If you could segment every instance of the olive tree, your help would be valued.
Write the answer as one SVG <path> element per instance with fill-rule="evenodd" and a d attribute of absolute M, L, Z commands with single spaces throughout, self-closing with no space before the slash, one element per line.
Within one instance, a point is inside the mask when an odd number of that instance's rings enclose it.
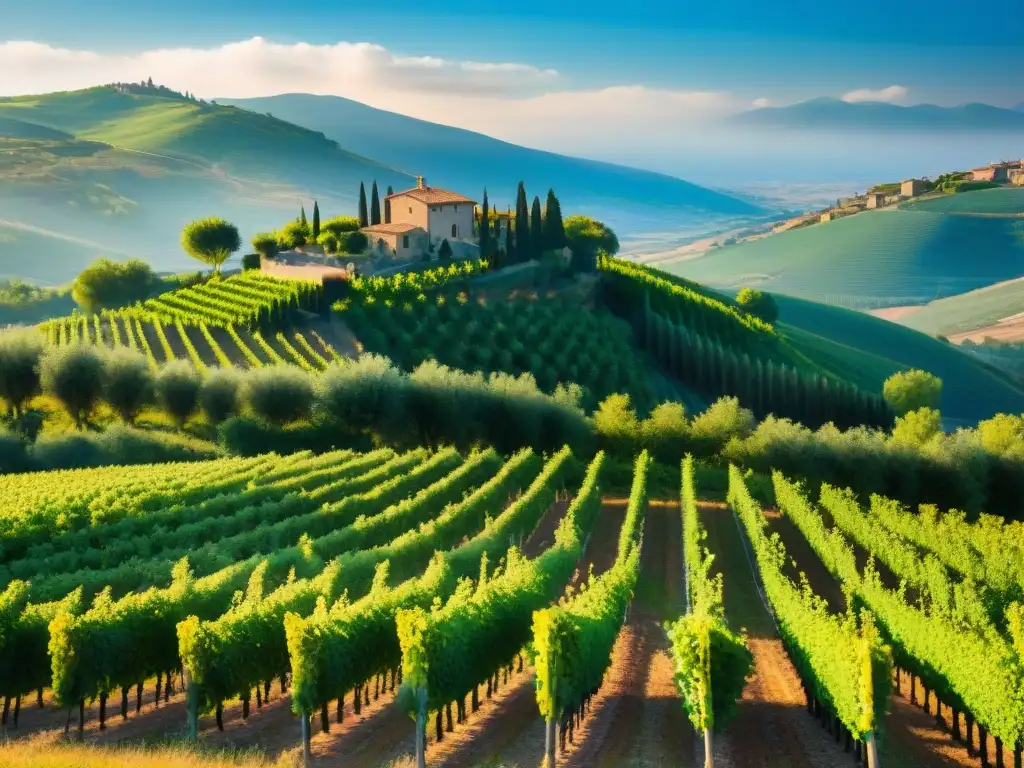
<path fill-rule="evenodd" d="M 941 397 L 942 380 L 930 373 L 917 369 L 895 373 L 887 379 L 883 386 L 883 396 L 898 417 L 921 408 L 938 409 Z"/>
<path fill-rule="evenodd" d="M 744 288 L 737 294 L 737 302 L 743 310 L 769 324 L 773 324 L 777 321 L 779 313 L 778 305 L 770 294 L 762 291 L 750 288 Z"/>
<path fill-rule="evenodd" d="M 209 217 L 191 222 L 184 229 L 182 235 L 182 245 L 186 252 L 192 257 L 205 264 L 211 265 L 218 274 L 224 262 L 242 246 L 238 228 L 220 217 Z"/>
<path fill-rule="evenodd" d="M 272 365 L 252 370 L 247 373 L 244 383 L 242 399 L 253 414 L 275 426 L 280 426 L 309 417 L 314 399 L 313 383 L 307 373 L 295 366 L 285 365 Z"/>
<path fill-rule="evenodd" d="M 12 416 L 17 417 L 22 414 L 27 403 L 38 392 L 40 384 L 39 365 L 43 350 L 43 339 L 37 331 L 28 329 L 14 329 L 0 333 L 0 395 L 5 401 Z"/>
<path fill-rule="evenodd" d="M 64 407 L 78 428 L 84 428 L 95 407 L 101 400 L 105 383 L 104 361 L 96 347 L 81 345 L 70 345 L 47 349 L 40 362 L 40 378 L 43 391 L 57 399 Z"/>
<path fill-rule="evenodd" d="M 241 374 L 236 368 L 218 368 L 211 372 L 203 381 L 200 387 L 198 397 L 199 407 L 211 424 L 218 424 L 237 413 L 240 405 L 240 391 L 243 383 Z"/>
<path fill-rule="evenodd" d="M 199 392 L 201 384 L 201 376 L 188 361 L 176 360 L 163 365 L 155 379 L 155 392 L 157 401 L 161 408 L 170 415 L 178 426 L 182 427 L 197 410 Z"/>
<path fill-rule="evenodd" d="M 153 392 L 154 377 L 146 358 L 135 350 L 121 348 L 109 352 L 105 355 L 104 366 L 104 383 L 103 398 L 115 411 L 126 424 L 133 424 L 142 408 L 149 402 Z"/>

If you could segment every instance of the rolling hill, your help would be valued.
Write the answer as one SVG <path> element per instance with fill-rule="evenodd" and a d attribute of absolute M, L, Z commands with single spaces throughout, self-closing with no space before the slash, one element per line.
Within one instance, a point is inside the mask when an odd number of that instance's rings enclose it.
<path fill-rule="evenodd" d="M 698 258 L 663 265 L 667 271 L 720 288 L 751 286 L 826 303 L 863 308 L 923 303 L 1024 275 L 1024 223 L 1018 214 L 1024 210 L 1024 189 L 1002 188 L 900 204 L 898 208 L 863 212 L 852 216 L 714 250 Z"/>
<path fill-rule="evenodd" d="M 780 310 L 779 325 L 793 347 L 861 387 L 878 392 L 888 375 L 905 368 L 920 368 L 938 375 L 944 383 L 940 408 L 949 426 L 959 426 L 973 423 L 1000 413 L 1018 413 L 1024 410 L 1024 392 L 1003 375 L 949 344 L 898 324 L 859 312 L 781 295 L 776 295 Z"/>
<path fill-rule="evenodd" d="M 732 126 L 814 131 L 823 130 L 873 130 L 885 132 L 908 131 L 927 133 L 938 133 L 956 131 L 982 132 L 987 131 L 1024 132 L 1024 115 L 1020 111 L 976 103 L 953 107 L 943 107 L 927 104 L 904 106 L 881 102 L 860 102 L 852 103 L 833 98 L 818 98 L 783 107 L 764 107 L 731 116 L 724 121 Z"/>
<path fill-rule="evenodd" d="M 1024 277 L 938 300 L 901 315 L 898 319 L 899 324 L 933 335 L 951 335 L 965 333 L 988 327 L 1024 311 Z"/>
<path fill-rule="evenodd" d="M 0 100 L 0 219 L 9 232 L 0 248 L 0 274 L 31 279 L 44 284 L 61 284 L 71 279 L 96 256 L 138 255 L 163 272 L 196 266 L 178 246 L 181 227 L 191 219 L 218 214 L 238 224 L 245 239 L 294 217 L 300 206 L 318 198 L 325 216 L 355 212 L 359 182 L 410 185 L 411 177 L 347 151 L 320 134 L 274 118 L 231 107 L 195 102 L 162 89 L 151 92 L 123 92 L 113 86 Z"/>
<path fill-rule="evenodd" d="M 275 116 L 321 132 L 350 149 L 415 174 L 427 176 L 438 185 L 477 194 L 487 186 L 491 201 L 499 205 L 513 204 L 516 184 L 523 179 L 530 194 L 542 194 L 551 185 L 564 200 L 572 200 L 572 209 L 610 218 L 617 230 L 629 231 L 627 214 L 646 215 L 673 210 L 676 216 L 687 214 L 750 215 L 760 210 L 753 204 L 673 177 L 613 164 L 582 159 L 522 147 L 470 131 L 412 118 L 339 97 L 302 94 L 288 94 L 250 99 L 217 99 L 218 103 L 231 104 Z"/>

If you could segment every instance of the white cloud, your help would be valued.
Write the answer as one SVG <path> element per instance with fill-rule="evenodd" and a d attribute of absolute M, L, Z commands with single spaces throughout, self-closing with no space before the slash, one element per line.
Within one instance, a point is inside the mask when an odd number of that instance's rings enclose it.
<path fill-rule="evenodd" d="M 908 88 L 900 85 L 892 85 L 884 88 L 875 90 L 871 89 L 859 89 L 848 92 L 842 98 L 842 100 L 850 103 L 865 102 L 871 101 L 876 102 L 896 103 L 901 101 L 908 95 Z"/>
<path fill-rule="evenodd" d="M 151 76 L 156 82 L 208 96 L 248 97 L 294 91 L 343 95 L 365 95 L 378 90 L 428 92 L 443 94 L 527 94 L 558 79 L 558 72 L 518 63 L 462 62 L 427 56 L 400 56 L 376 44 L 341 42 L 331 45 L 277 44 L 260 37 L 210 48 L 179 48 L 155 49 L 126 55 L 64 49 L 33 42 L 8 42 L 0 44 L 0 94 L 31 93 L 85 87 L 107 82 L 140 80 Z"/>
<path fill-rule="evenodd" d="M 708 120 L 750 108 L 750 102 L 725 92 L 676 90 L 628 84 L 586 89 L 573 88 L 558 71 L 516 62 L 457 61 L 430 56 L 401 55 L 376 44 L 344 42 L 328 45 L 278 44 L 258 37 L 209 48 L 166 48 L 126 54 L 71 50 L 34 42 L 0 42 L 0 96 L 74 89 L 115 81 L 137 81 L 151 76 L 155 82 L 206 97 L 252 97 L 297 92 L 344 96 L 381 108 L 482 132 L 505 139 L 562 151 L 612 146 L 622 141 L 668 146 L 680 132 L 698 127 Z"/>
<path fill-rule="evenodd" d="M 767 107 L 772 106 L 773 102 L 769 99 L 765 97 L 761 97 L 754 99 L 751 103 L 752 108 L 763 108 Z"/>

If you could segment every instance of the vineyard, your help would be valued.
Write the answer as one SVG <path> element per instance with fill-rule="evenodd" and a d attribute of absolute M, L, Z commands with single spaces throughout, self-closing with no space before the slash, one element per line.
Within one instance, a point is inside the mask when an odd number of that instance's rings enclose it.
<path fill-rule="evenodd" d="M 783 517 L 761 507 L 736 469 L 729 477 L 729 506 L 701 501 L 692 458 L 681 465 L 679 505 L 648 499 L 649 456 L 637 457 L 628 499 L 609 498 L 603 489 L 608 460 L 602 452 L 585 462 L 565 448 L 546 457 L 525 448 L 504 459 L 493 450 L 381 450 L 343 451 L 11 475 L 0 478 L 6 513 L 0 519 L 0 691 L 7 734 L 17 737 L 55 728 L 95 746 L 168 734 L 209 745 L 248 745 L 317 765 L 381 766 L 412 759 L 424 765 L 563 765 L 705 764 L 753 766 L 784 758 L 787 765 L 923 765 L 972 764 L 929 714 L 983 755 L 1010 764 L 1024 719 L 1017 697 L 991 693 L 1020 690 L 1024 534 L 992 518 L 976 523 L 927 508 L 921 517 L 877 496 L 866 510 L 847 492 L 824 486 L 817 509 L 798 487 L 776 473 L 774 490 Z"/>
<path fill-rule="evenodd" d="M 275 279 L 256 272 L 246 273 L 169 292 L 135 306 L 103 311 L 92 316 L 78 315 L 47 321 L 39 326 L 49 345 L 58 346 L 79 343 L 94 344 L 110 348 L 124 347 L 134 349 L 145 355 L 153 367 L 173 359 L 188 359 L 200 371 L 210 367 L 235 365 L 247 369 L 283 363 L 296 365 L 311 372 L 323 369 L 341 357 L 329 338 L 330 334 L 322 324 L 319 331 L 305 320 L 301 310 L 320 311 L 322 288 L 317 283 Z"/>

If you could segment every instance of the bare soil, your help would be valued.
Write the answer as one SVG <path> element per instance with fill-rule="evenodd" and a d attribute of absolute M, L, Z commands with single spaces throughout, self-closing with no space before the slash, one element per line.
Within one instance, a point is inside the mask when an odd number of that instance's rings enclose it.
<path fill-rule="evenodd" d="M 694 733 L 686 717 L 674 681 L 674 671 L 662 622 L 665 617 L 679 615 L 683 606 L 681 521 L 677 504 L 655 504 L 648 506 L 639 580 L 633 603 L 613 650 L 611 664 L 604 681 L 564 758 L 567 766 L 695 766 Z"/>

